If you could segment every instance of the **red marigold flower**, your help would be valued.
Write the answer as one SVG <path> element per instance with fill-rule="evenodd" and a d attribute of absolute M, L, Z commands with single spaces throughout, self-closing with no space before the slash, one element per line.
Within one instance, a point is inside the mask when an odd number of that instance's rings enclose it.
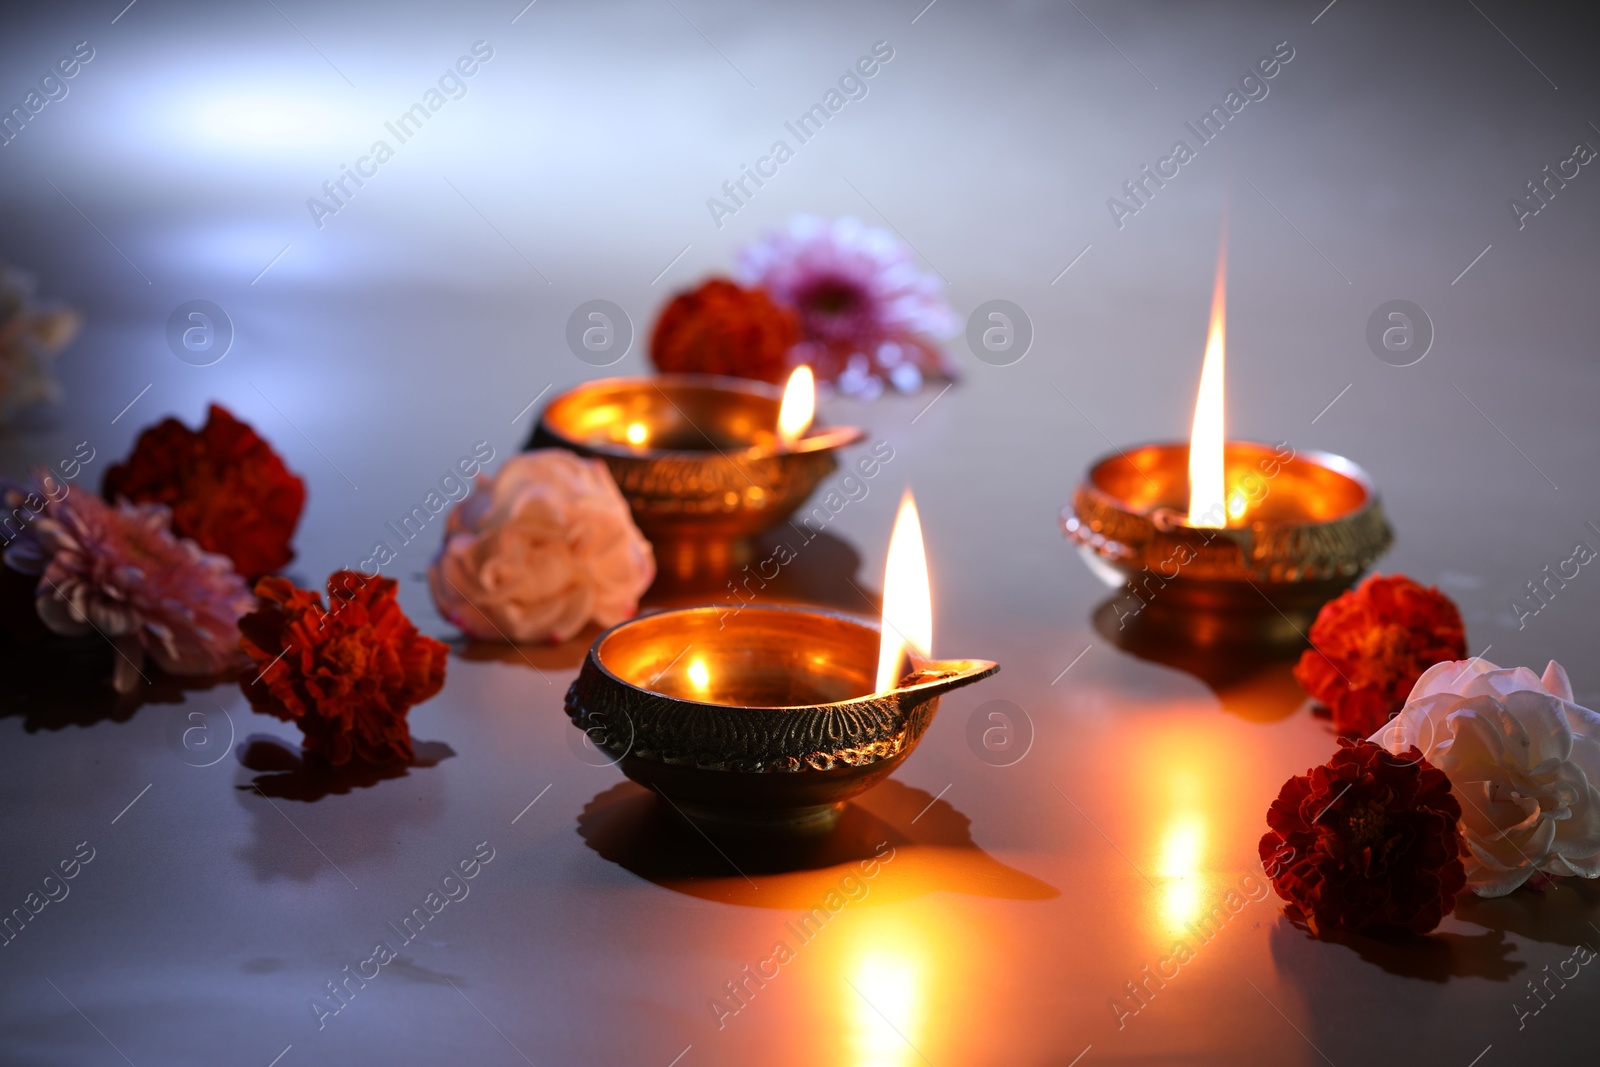
<path fill-rule="evenodd" d="M 1287 780 L 1267 814 L 1268 832 L 1259 840 L 1259 856 L 1275 890 L 1319 937 L 1323 931 L 1405 929 L 1421 935 L 1433 929 L 1452 909 L 1467 880 L 1461 854 L 1466 850 L 1458 824 L 1461 808 L 1444 773 L 1426 761 L 1416 747 L 1396 756 L 1372 742 L 1339 739 L 1340 749 L 1327 764 Z"/>
<path fill-rule="evenodd" d="M 325 611 L 320 593 L 297 588 L 283 577 L 267 576 L 255 585 L 261 607 L 239 621 L 243 647 L 254 662 L 255 681 L 241 679 L 241 686 L 255 709 L 298 724 L 305 736 L 305 750 L 337 766 L 353 762 L 377 765 L 412 761 L 413 751 L 407 719 L 409 708 L 438 694 L 444 681 L 448 646 L 418 632 L 396 601 L 397 582 L 339 570 L 326 581 L 332 611 Z"/>
<path fill-rule="evenodd" d="M 1418 679 L 1434 663 L 1467 658 L 1466 634 L 1458 608 L 1448 597 L 1403 575 L 1375 575 L 1323 606 L 1309 633 L 1313 648 L 1304 652 L 1292 673 L 1304 690 L 1331 711 L 1335 730 L 1347 736 L 1368 737 L 1398 712 Z"/>
<path fill-rule="evenodd" d="M 695 289 L 678 293 L 658 316 L 651 344 L 651 357 L 657 368 L 664 372 L 730 375 L 776 383 L 784 381 L 790 369 L 789 354 L 799 337 L 795 314 L 775 304 L 762 289 L 745 289 L 723 278 L 712 278 Z"/>
<path fill-rule="evenodd" d="M 305 501 L 305 485 L 255 431 L 219 405 L 211 404 L 205 425 L 196 432 L 171 417 L 143 432 L 126 462 L 112 466 L 104 478 L 103 495 L 111 502 L 123 497 L 135 503 L 160 503 L 171 509 L 174 532 L 197 542 L 204 550 L 227 556 L 249 581 L 277 570 L 294 558 L 290 544 Z"/>

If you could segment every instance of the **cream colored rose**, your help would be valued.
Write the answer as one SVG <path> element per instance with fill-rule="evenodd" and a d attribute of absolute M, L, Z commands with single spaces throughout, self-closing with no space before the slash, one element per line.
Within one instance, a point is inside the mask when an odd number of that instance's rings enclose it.
<path fill-rule="evenodd" d="M 493 478 L 479 474 L 474 491 L 449 514 L 444 545 L 428 571 L 434 601 L 445 618 L 476 639 L 526 642 L 569 639 L 591 620 L 607 627 L 631 616 L 656 573 L 652 549 L 632 520 L 627 504 L 605 465 L 557 448 L 515 454 Z"/>
<path fill-rule="evenodd" d="M 1469 888 L 1482 897 L 1505 896 L 1539 871 L 1552 875 L 1600 876 L 1600 715 L 1575 703 L 1567 673 L 1552 660 L 1541 678 L 1526 668 L 1502 669 L 1480 659 L 1437 663 L 1420 677 L 1401 712 L 1369 739 L 1398 755 L 1413 746 L 1448 776 L 1462 808 L 1461 828 L 1471 855 L 1465 858 Z"/>

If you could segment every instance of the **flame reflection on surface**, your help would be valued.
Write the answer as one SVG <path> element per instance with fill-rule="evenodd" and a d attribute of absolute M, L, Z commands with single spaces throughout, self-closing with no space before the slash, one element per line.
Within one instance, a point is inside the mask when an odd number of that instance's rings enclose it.
<path fill-rule="evenodd" d="M 907 942 L 905 946 L 878 945 L 867 949 L 853 969 L 843 995 L 850 999 L 844 1014 L 848 1024 L 851 1067 L 905 1067 L 921 1059 L 915 1047 L 923 1035 L 925 1010 L 925 977 Z"/>
<path fill-rule="evenodd" d="M 690 662 L 687 668 L 687 675 L 693 687 L 698 693 L 703 694 L 709 690 L 710 684 L 710 673 L 703 658 L 696 656 Z"/>

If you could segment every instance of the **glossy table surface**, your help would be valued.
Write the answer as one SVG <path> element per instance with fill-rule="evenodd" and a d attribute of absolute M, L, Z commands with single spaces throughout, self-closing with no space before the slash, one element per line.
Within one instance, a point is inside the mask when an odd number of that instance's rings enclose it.
<path fill-rule="evenodd" d="M 870 614 L 900 488 L 916 490 L 934 579 L 935 654 L 997 659 L 1000 675 L 948 696 L 923 743 L 890 781 L 858 799 L 824 847 L 789 858 L 721 849 L 584 748 L 560 705 L 593 630 L 560 647 L 481 647 L 462 642 L 432 608 L 422 577 L 438 531 L 396 548 L 403 605 L 425 631 L 453 642 L 445 691 L 410 714 L 428 763 L 396 778 L 328 783 L 296 768 L 293 727 L 251 712 L 236 686 L 109 697 L 106 650 L 8 655 L 0 698 L 0 908 L 14 908 L 84 841 L 94 857 L 0 955 L 0 1062 L 24 1064 L 845 1064 L 1512 1064 L 1582 1052 L 1600 979 L 1588 970 L 1536 1003 L 1527 988 L 1600 937 L 1600 892 L 1585 885 L 1469 903 L 1422 942 L 1314 941 L 1261 895 L 1255 845 L 1282 780 L 1326 759 L 1335 743 L 1281 663 L 1253 669 L 1215 658 L 1197 673 L 1127 653 L 1092 618 L 1109 593 L 1065 544 L 1056 517 L 1088 463 L 1117 446 L 1186 435 L 1225 209 L 1228 213 L 1230 434 L 1351 456 L 1379 485 L 1398 540 L 1381 567 L 1439 585 L 1462 605 L 1473 651 L 1505 665 L 1564 662 L 1584 703 L 1600 701 L 1594 634 L 1600 582 L 1584 574 L 1519 629 L 1510 603 L 1600 523 L 1594 280 L 1600 180 L 1586 165 L 1520 226 L 1507 201 L 1596 133 L 1594 34 L 1565 11 L 1495 3 L 1182 5 L 905 3 L 761 9 L 715 0 L 606 4 L 212 5 L 145 0 L 0 13 L 0 105 L 8 108 L 80 40 L 95 56 L 0 154 L 0 253 L 85 313 L 88 326 L 58 363 L 67 398 L 47 420 L 0 436 L 0 470 L 12 476 L 92 442 L 95 480 L 145 424 L 219 400 L 268 435 L 310 486 L 291 574 L 304 585 L 359 559 L 479 440 L 504 457 L 527 439 L 534 399 L 596 375 L 645 371 L 641 339 L 609 370 L 579 362 L 564 343 L 567 318 L 584 300 L 616 301 L 642 337 L 666 295 L 730 264 L 738 246 L 800 210 L 893 226 L 943 278 L 961 319 L 991 298 L 1023 307 L 1035 337 L 1020 363 L 989 366 L 952 338 L 961 383 L 869 403 L 824 399 L 828 421 L 863 426 L 895 456 L 768 593 Z M 894 57 L 719 228 L 704 205 L 881 40 Z M 1294 58 L 1119 229 L 1107 204 L 1283 41 Z M 494 55 L 320 227 L 306 204 L 481 40 Z M 1368 316 L 1392 298 L 1425 308 L 1436 337 L 1422 362 L 1396 368 L 1368 350 Z M 193 298 L 220 304 L 236 332 L 226 359 L 194 367 L 167 348 L 168 315 Z M 399 951 L 334 1014 L 312 1007 L 382 942 Z M 477 874 L 424 925 L 413 917 L 462 860 Z"/>

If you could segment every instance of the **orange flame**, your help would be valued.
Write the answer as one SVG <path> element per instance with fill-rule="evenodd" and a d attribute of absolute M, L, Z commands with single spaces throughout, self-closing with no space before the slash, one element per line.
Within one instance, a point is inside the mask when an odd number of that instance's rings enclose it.
<path fill-rule="evenodd" d="M 919 516 L 909 487 L 902 496 L 888 551 L 884 586 L 880 648 L 875 691 L 881 692 L 894 688 L 905 672 L 904 663 L 908 655 L 925 659 L 929 657 L 932 639 L 932 612 L 929 576 Z"/>
<path fill-rule="evenodd" d="M 1193 421 L 1189 455 L 1189 487 L 1188 524 L 1194 527 L 1222 527 L 1226 525 L 1224 478 L 1225 419 L 1224 415 L 1226 276 L 1226 244 L 1219 251 L 1208 337 Z"/>
<path fill-rule="evenodd" d="M 786 445 L 791 445 L 805 434 L 813 421 L 815 410 L 815 383 L 813 373 L 809 366 L 801 365 L 794 370 L 789 378 L 784 391 L 778 421 L 778 431 L 781 441 Z"/>

